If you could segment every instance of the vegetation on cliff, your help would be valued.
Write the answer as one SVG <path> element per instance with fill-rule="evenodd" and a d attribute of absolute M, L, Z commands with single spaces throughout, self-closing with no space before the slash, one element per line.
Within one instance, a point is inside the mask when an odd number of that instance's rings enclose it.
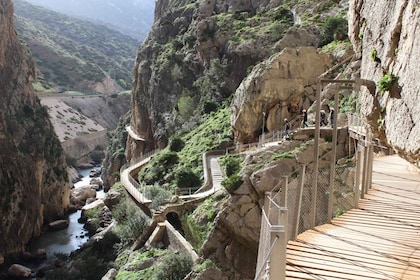
<path fill-rule="evenodd" d="M 13 27 L 13 6 L 10 0 L 0 1 L 0 68 L 0 212 L 0 255 L 11 255 L 22 251 L 27 243 L 31 238 L 40 234 L 43 224 L 50 222 L 64 215 L 69 206 L 70 189 L 63 150 L 50 122 L 47 111 L 39 102 L 32 89 L 31 82 L 35 74 L 35 65 L 26 47 L 19 42 Z"/>

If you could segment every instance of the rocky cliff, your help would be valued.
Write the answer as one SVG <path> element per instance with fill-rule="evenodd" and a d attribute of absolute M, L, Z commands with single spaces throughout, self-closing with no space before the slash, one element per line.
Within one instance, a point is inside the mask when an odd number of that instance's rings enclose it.
<path fill-rule="evenodd" d="M 34 63 L 27 49 L 20 44 L 13 27 L 13 5 L 11 0 L 1 0 L 0 5 L 0 146 L 0 224 L 0 254 L 6 255 L 15 253 L 22 250 L 31 237 L 39 235 L 43 224 L 63 215 L 69 204 L 69 196 L 70 190 L 65 161 L 60 143 L 48 118 L 48 114 L 45 108 L 41 106 L 38 99 L 34 96 L 31 83 L 34 78 L 35 72 Z"/>
<path fill-rule="evenodd" d="M 319 46 L 322 39 L 321 28 L 318 23 L 346 7 L 335 1 L 326 1 L 310 4 L 291 1 L 268 0 L 264 1 L 174 1 L 160 0 L 156 2 L 155 22 L 148 37 L 138 52 L 134 75 L 132 106 L 133 117 L 131 123 L 135 131 L 147 141 L 141 143 L 129 140 L 128 158 L 136 158 L 143 152 L 166 144 L 168 136 L 181 129 L 189 130 L 188 124 L 204 111 L 217 107 L 233 93 L 255 64 L 276 53 L 286 47 L 309 46 Z M 314 19 L 313 14 L 319 16 Z"/>
<path fill-rule="evenodd" d="M 361 0 L 351 0 L 350 4 L 349 17 L 349 34 L 361 64 L 360 78 L 374 81 L 377 85 L 376 91 L 372 92 L 362 87 L 360 96 L 361 110 L 375 136 L 392 146 L 401 155 L 410 161 L 418 164 L 420 157 L 420 81 L 418 77 L 419 72 L 420 42 L 419 34 L 420 30 L 420 2 L 416 0 L 387 1 Z"/>

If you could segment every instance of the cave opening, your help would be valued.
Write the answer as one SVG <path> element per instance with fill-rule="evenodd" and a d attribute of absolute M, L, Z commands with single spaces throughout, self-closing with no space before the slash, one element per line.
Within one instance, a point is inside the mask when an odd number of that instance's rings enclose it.
<path fill-rule="evenodd" d="M 179 232 L 184 236 L 184 231 L 182 227 L 182 223 L 177 213 L 173 212 L 171 212 L 166 215 L 166 217 L 167 221 Z"/>

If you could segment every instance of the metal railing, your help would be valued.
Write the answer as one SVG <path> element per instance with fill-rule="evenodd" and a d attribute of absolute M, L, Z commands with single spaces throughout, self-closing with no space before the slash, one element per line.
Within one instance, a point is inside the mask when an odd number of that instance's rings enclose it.
<path fill-rule="evenodd" d="M 147 187 L 143 185 L 136 180 L 131 176 L 131 172 L 145 164 L 148 163 L 153 156 L 161 150 L 157 149 L 147 153 L 142 155 L 142 156 L 136 163 L 131 165 L 128 163 L 124 164 L 120 169 L 120 178 L 122 183 L 131 196 L 136 199 L 136 201 L 143 204 L 147 204 L 151 203 L 151 194 Z"/>
<path fill-rule="evenodd" d="M 265 197 L 264 206 L 262 210 L 262 216 L 258 254 L 256 273 L 254 280 L 273 279 L 284 279 L 285 275 L 285 269 L 284 271 L 286 256 L 287 234 L 286 230 L 288 221 L 287 204 L 287 178 L 285 178 L 285 183 L 283 188 L 277 192 L 267 192 Z"/>

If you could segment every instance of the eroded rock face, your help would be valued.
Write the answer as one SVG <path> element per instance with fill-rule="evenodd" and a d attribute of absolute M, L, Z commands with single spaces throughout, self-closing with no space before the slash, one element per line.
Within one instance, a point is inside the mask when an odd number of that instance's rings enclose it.
<path fill-rule="evenodd" d="M 192 4 L 188 1 L 173 1 L 161 0 L 156 2 L 155 21 L 148 37 L 138 52 L 134 73 L 132 104 L 133 117 L 130 125 L 145 142 L 128 139 L 127 157 L 128 161 L 158 147 L 164 147 L 169 136 L 184 124 L 177 119 L 179 109 L 178 102 L 183 95 L 193 96 L 196 103 L 192 111 L 198 108 L 207 101 L 219 103 L 231 95 L 246 76 L 249 68 L 285 47 L 298 45 L 317 46 L 320 37 L 317 28 L 302 26 L 290 30 L 287 34 L 286 39 L 282 40 L 282 31 L 272 33 L 260 31 L 253 35 L 241 37 L 242 32 L 231 26 L 238 18 L 248 30 L 256 30 L 270 20 L 269 16 L 256 20 L 255 14 L 263 14 L 271 9 L 279 8 L 283 2 L 277 0 L 253 1 L 244 0 L 234 1 L 200 0 Z M 291 11 L 285 15 L 288 22 L 281 25 L 286 29 L 293 25 L 293 16 Z M 211 65 L 215 60 L 219 65 L 218 77 L 211 77 L 215 72 Z M 214 79 L 206 82 L 212 86 L 208 89 L 201 85 L 202 79 L 209 77 Z"/>
<path fill-rule="evenodd" d="M 302 47 L 300 48 L 287 48 L 256 66 L 238 88 L 231 105 L 232 114 L 231 121 L 236 140 L 241 143 L 257 142 L 259 136 L 262 132 L 263 122 L 265 127 L 264 130 L 272 131 L 277 130 L 282 131 L 285 117 L 289 120 L 301 114 L 301 110 L 309 107 L 311 99 L 314 99 L 317 77 L 331 67 L 332 60 L 328 55 L 321 53 L 312 47 Z"/>
<path fill-rule="evenodd" d="M 349 23 L 349 35 L 361 61 L 361 78 L 371 80 L 376 83 L 387 73 L 395 75 L 398 79 L 393 88 L 382 93 L 377 87 L 374 93 L 370 92 L 365 88 L 361 87 L 361 111 L 368 122 L 375 136 L 385 141 L 409 161 L 418 163 L 420 159 L 420 83 L 419 76 L 420 39 L 418 35 L 420 31 L 420 13 L 419 2 L 415 0 L 390 1 L 360 0 L 351 0 L 350 4 Z"/>
<path fill-rule="evenodd" d="M 2 0 L 0 6 L 0 150 L 0 255 L 7 255 L 21 251 L 30 238 L 40 234 L 42 225 L 52 221 L 64 214 L 69 205 L 69 198 L 70 188 L 63 151 L 49 119 L 47 111 L 40 105 L 39 101 L 33 93 L 31 82 L 35 74 L 35 68 L 34 63 L 27 49 L 22 46 L 16 36 L 13 26 L 13 5 L 11 0 Z"/>

